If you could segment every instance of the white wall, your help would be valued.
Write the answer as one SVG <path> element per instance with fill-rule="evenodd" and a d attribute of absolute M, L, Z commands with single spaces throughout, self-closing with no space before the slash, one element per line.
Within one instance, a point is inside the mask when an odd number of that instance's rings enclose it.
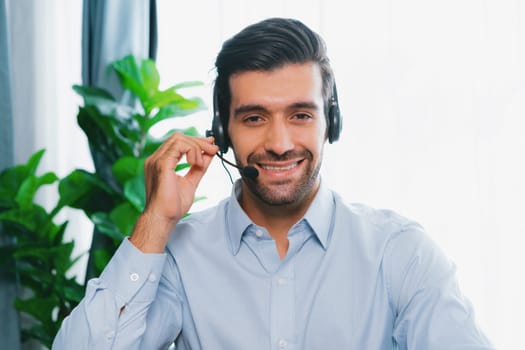
<path fill-rule="evenodd" d="M 525 325 L 521 317 L 525 312 L 525 255 L 520 252 L 525 243 L 525 224 L 521 218 L 525 206 L 525 73 L 525 6 L 516 0 L 465 0 L 423 1 L 417 0 L 333 1 L 311 0 L 254 2 L 217 0 L 180 3 L 167 0 L 158 0 L 160 35 L 158 63 L 165 86 L 179 81 L 201 79 L 209 85 L 195 92 L 210 101 L 214 59 L 222 42 L 248 24 L 270 16 L 298 17 L 325 37 L 336 74 L 340 102 L 344 118 L 344 130 L 340 141 L 326 148 L 323 178 L 350 202 L 363 202 L 373 206 L 391 208 L 420 222 L 456 263 L 462 290 L 474 304 L 480 325 L 500 349 L 525 348 L 525 342 L 519 335 Z M 198 203 L 194 211 L 213 204 L 231 192 L 228 177 L 217 159 L 201 184 L 199 194 L 208 196 L 208 200 Z M 210 126 L 211 112 L 207 111 L 186 120 L 177 120 L 177 125 L 197 125 L 202 133 Z"/>

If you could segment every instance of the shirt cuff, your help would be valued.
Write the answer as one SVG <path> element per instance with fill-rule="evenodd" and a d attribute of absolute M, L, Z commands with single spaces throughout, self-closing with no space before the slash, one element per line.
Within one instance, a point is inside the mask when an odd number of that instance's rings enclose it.
<path fill-rule="evenodd" d="M 152 301 L 155 297 L 166 258 L 166 253 L 155 254 L 151 253 L 143 253 L 125 238 L 100 276 L 100 282 L 117 296 L 124 304 L 128 304 L 132 300 L 146 302 Z"/>

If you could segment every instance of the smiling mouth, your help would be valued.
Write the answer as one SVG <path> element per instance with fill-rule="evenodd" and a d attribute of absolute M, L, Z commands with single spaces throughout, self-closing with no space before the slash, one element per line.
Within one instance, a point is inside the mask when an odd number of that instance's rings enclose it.
<path fill-rule="evenodd" d="M 298 166 L 301 161 L 300 161 L 289 164 L 280 166 L 274 165 L 269 165 L 259 164 L 260 167 L 265 170 L 272 171 L 285 171 L 290 170 Z"/>

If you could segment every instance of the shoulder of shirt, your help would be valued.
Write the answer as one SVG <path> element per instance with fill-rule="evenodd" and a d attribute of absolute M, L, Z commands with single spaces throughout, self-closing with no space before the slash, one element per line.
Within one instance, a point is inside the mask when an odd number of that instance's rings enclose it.
<path fill-rule="evenodd" d="M 410 237 L 409 240 L 417 240 L 424 239 L 428 236 L 422 226 L 417 222 L 390 209 L 377 208 L 361 203 L 348 203 L 338 194 L 334 193 L 335 203 L 336 201 L 337 220 L 342 220 L 344 226 L 348 227 L 351 235 L 361 235 L 363 239 L 376 241 L 381 245 L 388 243 L 388 241 L 406 238 Z"/>
<path fill-rule="evenodd" d="M 225 209 L 229 199 L 224 199 L 216 205 L 198 212 L 191 213 L 181 220 L 179 222 L 170 236 L 167 246 L 168 251 L 172 251 L 172 249 L 175 245 L 190 244 L 193 242 L 207 241 L 217 239 L 223 236 L 217 234 L 217 229 L 224 221 L 225 213 Z"/>
<path fill-rule="evenodd" d="M 179 222 L 177 226 L 190 225 L 207 225 L 223 217 L 225 208 L 228 201 L 228 199 L 224 199 L 215 205 L 197 212 L 191 212 Z"/>
<path fill-rule="evenodd" d="M 343 224 L 348 228 L 345 233 L 351 236 L 349 241 L 355 251 L 367 260 L 380 259 L 384 268 L 384 272 L 391 285 L 397 286 L 410 266 L 426 266 L 439 261 L 442 266 L 451 266 L 452 262 L 442 249 L 419 223 L 392 210 L 384 209 L 377 209 L 360 203 L 347 204 L 336 198 L 336 204 L 342 215 L 338 215 L 343 220 Z"/>
<path fill-rule="evenodd" d="M 343 232 L 337 232 L 347 235 L 349 244 L 353 252 L 359 256 L 365 261 L 375 261 L 380 263 L 391 288 L 390 292 L 397 291 L 405 273 L 410 267 L 431 265 L 433 261 L 439 261 L 444 266 L 450 266 L 451 262 L 444 252 L 419 223 L 392 210 L 374 208 L 364 204 L 357 203 L 347 204 L 336 195 L 336 211 L 340 211 L 337 219 L 342 221 L 337 225 Z"/>

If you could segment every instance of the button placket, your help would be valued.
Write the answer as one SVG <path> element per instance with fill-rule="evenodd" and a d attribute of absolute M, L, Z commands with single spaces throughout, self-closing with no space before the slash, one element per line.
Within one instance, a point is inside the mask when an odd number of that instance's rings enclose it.
<path fill-rule="evenodd" d="M 272 279 L 271 296 L 271 321 L 271 340 L 273 348 L 281 350 L 293 348 L 295 329 L 295 304 L 296 306 L 293 267 L 293 263 L 287 262 L 280 268 Z"/>

